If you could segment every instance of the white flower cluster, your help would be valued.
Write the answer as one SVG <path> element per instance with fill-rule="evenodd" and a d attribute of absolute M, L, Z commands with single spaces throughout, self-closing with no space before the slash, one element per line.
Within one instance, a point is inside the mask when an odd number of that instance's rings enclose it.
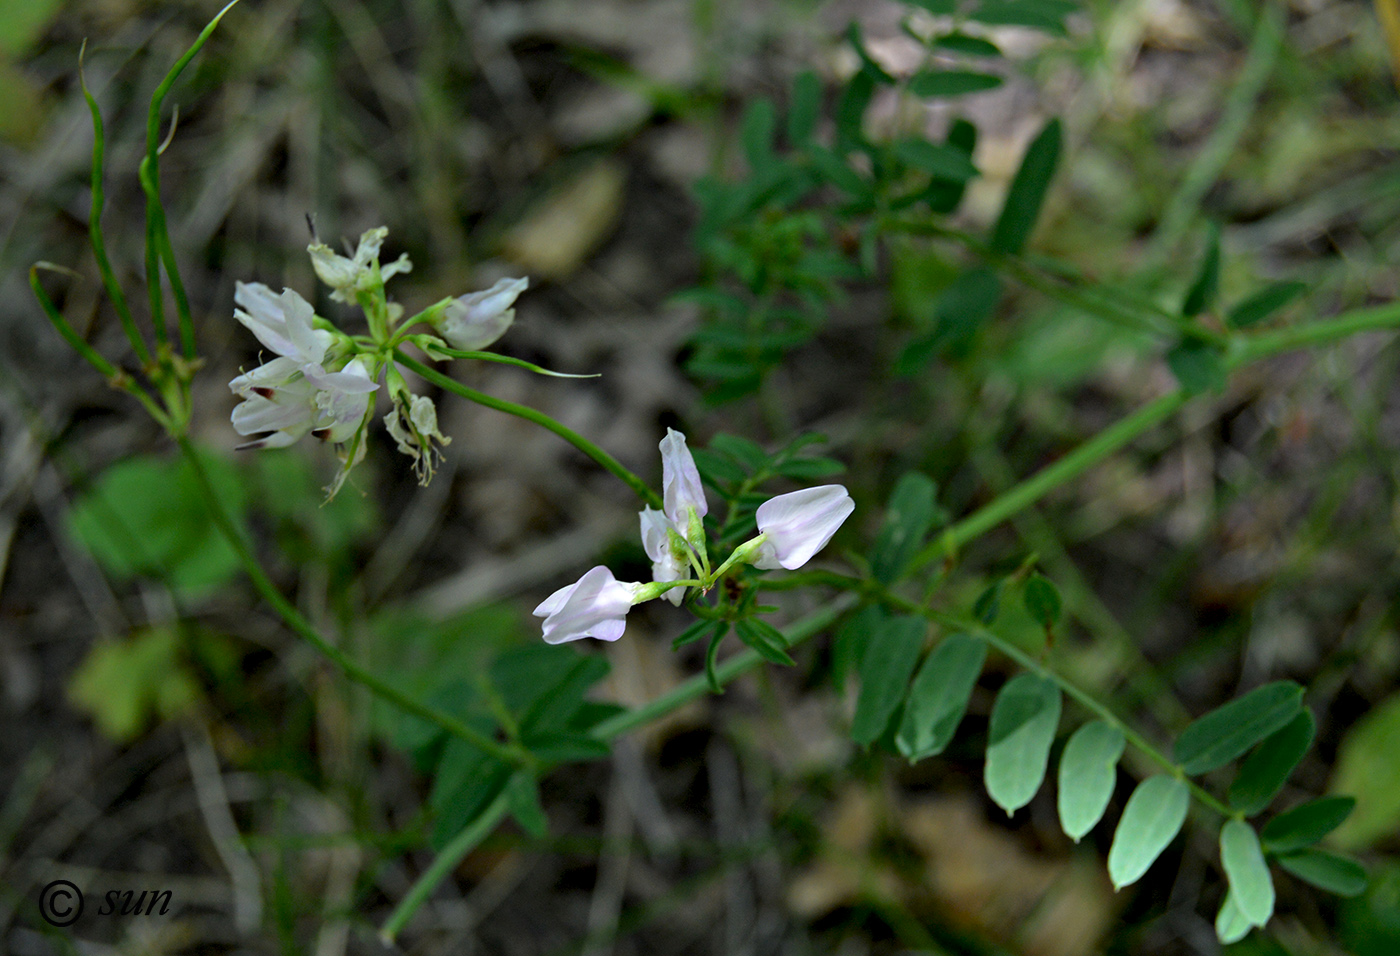
<path fill-rule="evenodd" d="M 662 596 L 679 606 L 687 587 L 697 586 L 707 590 L 733 565 L 748 562 L 761 569 L 799 569 L 823 548 L 855 508 L 844 486 L 833 484 L 805 489 L 771 498 L 755 511 L 759 534 L 738 547 L 714 573 L 709 568 L 702 518 L 709 512 L 697 468 L 682 433 L 670 428 L 660 444 L 663 467 L 663 510 L 645 507 L 640 514 L 641 540 L 653 567 L 653 584 L 618 582 L 606 566 L 595 566 L 577 582 L 553 593 L 534 610 L 534 615 L 543 618 L 544 641 L 554 644 L 590 637 L 614 642 L 624 634 L 626 612 L 636 604 Z"/>
<path fill-rule="evenodd" d="M 295 291 L 287 288 L 279 295 L 260 283 L 235 283 L 235 316 L 276 357 L 230 381 L 230 389 L 243 400 L 232 412 L 232 426 L 242 436 L 260 436 L 237 447 L 241 449 L 285 448 L 307 434 L 337 445 L 343 466 L 326 492 L 334 497 L 351 469 L 365 455 L 367 426 L 373 412 L 373 397 L 382 374 L 392 402 L 384 423 L 399 450 L 413 459 L 421 482 L 426 484 L 448 439 L 438 431 L 436 411 L 431 398 L 412 394 L 392 358 L 393 349 L 405 341 L 404 331 L 418 322 L 433 328 L 433 334 L 413 336 L 416 344 L 471 351 L 483 349 L 504 334 L 514 320 L 513 300 L 528 287 L 528 278 L 504 279 L 487 290 L 445 300 L 401 323 L 403 308 L 386 300 L 384 281 L 413 267 L 406 254 L 381 267 L 378 253 L 388 231 L 382 227 L 364 232 L 352 257 L 340 256 L 318 241 L 308 247 L 315 273 L 331 288 L 330 299 L 362 306 L 370 327 L 370 336 L 352 337 L 321 316 Z"/>

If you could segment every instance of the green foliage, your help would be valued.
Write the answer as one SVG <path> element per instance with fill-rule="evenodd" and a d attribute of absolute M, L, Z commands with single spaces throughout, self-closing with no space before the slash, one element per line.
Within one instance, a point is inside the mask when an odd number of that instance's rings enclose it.
<path fill-rule="evenodd" d="M 1272 914 L 1275 902 L 1275 893 L 1270 874 L 1257 836 L 1251 824 L 1238 820 L 1229 820 L 1223 826 L 1220 838 L 1221 861 L 1229 882 L 1229 895 L 1242 916 L 1253 926 L 1263 926 Z"/>
<path fill-rule="evenodd" d="M 1335 835 L 1336 844 L 1343 847 L 1360 847 L 1394 832 L 1400 824 L 1400 752 L 1394 744 L 1400 737 L 1400 693 L 1389 696 L 1347 730 L 1340 745 L 1330 788 L 1334 792 L 1352 794 L 1356 800 L 1356 809 Z"/>
<path fill-rule="evenodd" d="M 179 592 L 191 598 L 205 595 L 232 580 L 240 568 L 236 553 L 215 527 L 201 495 L 195 470 L 186 461 L 154 456 L 137 456 L 111 466 L 76 499 L 68 514 L 68 531 L 99 563 L 105 572 L 121 581 L 148 574 L 162 579 Z M 247 510 L 247 487 L 230 461 L 205 451 L 200 458 L 218 494 L 228 509 L 240 516 Z"/>
<path fill-rule="evenodd" d="M 788 654 L 786 641 L 781 633 L 771 625 L 757 618 L 749 618 L 736 622 L 735 632 L 742 642 L 755 650 L 767 661 L 774 664 L 790 666 L 796 663 Z"/>
<path fill-rule="evenodd" d="M 903 700 L 923 646 L 927 625 L 923 619 L 910 616 L 889 616 L 876 606 L 861 611 L 865 643 L 859 662 L 861 686 L 851 730 L 853 741 L 866 746 L 882 737 Z"/>
<path fill-rule="evenodd" d="M 1054 682 L 1035 674 L 1021 673 L 1010 679 L 997 695 L 991 717 L 984 780 L 988 795 L 1010 815 L 1029 802 L 1041 785 L 1047 769 L 1050 748 L 1053 742 L 1061 711 L 1061 692 Z"/>
<path fill-rule="evenodd" d="M 1226 370 L 1222 355 L 1213 345 L 1194 338 L 1185 338 L 1166 355 L 1167 363 L 1181 388 L 1190 393 L 1199 393 L 1207 391 L 1221 392 L 1226 381 Z"/>
<path fill-rule="evenodd" d="M 1218 224 L 1212 221 L 1208 225 L 1206 243 L 1197 275 L 1186 295 L 1182 304 L 1181 313 L 1184 317 L 1194 317 L 1212 308 L 1219 291 L 1220 269 L 1220 229 Z"/>
<path fill-rule="evenodd" d="M 1062 142 L 1062 128 L 1059 119 L 1052 119 L 1031 142 L 1012 181 L 990 240 L 991 247 L 996 251 L 1012 255 L 1020 253 L 1028 240 L 1037 220 L 1059 161 Z"/>
<path fill-rule="evenodd" d="M 67 692 L 70 703 L 89 714 L 102 732 L 117 743 L 129 742 L 140 736 L 154 719 L 170 719 L 190 711 L 202 697 L 199 683 L 183 659 L 179 634 L 172 628 L 154 628 L 120 640 L 104 640 L 95 642 L 69 682 Z"/>
<path fill-rule="evenodd" d="M 897 749 L 912 763 L 940 753 L 947 747 L 963 717 L 985 660 L 986 648 L 982 641 L 968 635 L 955 633 L 945 637 L 929 654 L 919 669 L 904 705 L 904 712 L 896 738 Z"/>
<path fill-rule="evenodd" d="M 1295 718 L 1301 707 L 1303 688 L 1290 681 L 1278 681 L 1261 687 L 1197 719 L 1179 736 L 1174 749 L 1174 758 L 1188 774 L 1195 775 L 1205 773 L 1236 759 L 1260 741 L 1282 728 Z"/>
<path fill-rule="evenodd" d="M 946 512 L 936 503 L 937 485 L 930 479 L 919 472 L 906 472 L 898 481 L 888 500 L 885 517 L 869 556 L 871 572 L 878 581 L 888 585 L 900 580 L 931 529 L 944 523 L 947 518 Z"/>
<path fill-rule="evenodd" d="M 1215 922 L 1215 930 L 1220 943 L 1228 945 L 1237 942 L 1244 938 L 1254 926 L 1240 909 L 1232 891 L 1227 893 Z"/>
<path fill-rule="evenodd" d="M 1171 776 L 1157 775 L 1142 781 L 1130 796 L 1115 832 L 1108 860 L 1109 876 L 1116 890 L 1138 880 L 1174 839 L 1184 823 L 1190 800 L 1188 787 L 1183 780 Z"/>
<path fill-rule="evenodd" d="M 1309 289 L 1305 283 L 1289 281 L 1275 283 L 1267 287 L 1233 306 L 1225 316 L 1226 324 L 1235 329 L 1246 329 L 1267 319 L 1287 306 Z"/>
<path fill-rule="evenodd" d="M 1058 774 L 1058 813 L 1063 831 L 1076 843 L 1097 824 L 1106 810 L 1115 788 L 1117 764 L 1127 746 L 1122 731 L 1102 721 L 1093 721 L 1079 728 L 1069 739 L 1061 756 Z"/>
<path fill-rule="evenodd" d="M 1242 762 L 1236 777 L 1229 788 L 1228 797 L 1230 804 L 1251 817 L 1266 809 L 1276 796 L 1311 745 L 1317 725 L 1310 711 L 1304 708 L 1287 724 L 1264 739 Z"/>
<path fill-rule="evenodd" d="M 1331 797 L 1309 801 L 1271 819 L 1262 830 L 1264 845 L 1272 854 L 1285 854 L 1303 849 L 1319 841 L 1343 823 L 1353 810 L 1356 802 L 1353 797 Z"/>
<path fill-rule="evenodd" d="M 1365 891 L 1367 884 L 1366 870 L 1358 863 L 1346 857 L 1310 848 L 1278 857 L 1278 863 L 1286 870 L 1303 881 L 1331 893 L 1345 897 L 1355 897 Z"/>
<path fill-rule="evenodd" d="M 1036 572 L 1028 578 L 1024 586 L 1023 599 L 1025 608 L 1033 620 L 1049 633 L 1058 621 L 1062 610 L 1062 602 L 1058 591 L 1054 584 Z"/>

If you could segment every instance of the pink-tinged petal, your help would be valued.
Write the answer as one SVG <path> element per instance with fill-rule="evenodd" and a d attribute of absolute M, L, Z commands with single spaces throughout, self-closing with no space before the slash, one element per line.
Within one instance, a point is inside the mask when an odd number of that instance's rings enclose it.
<path fill-rule="evenodd" d="M 663 470 L 663 500 L 665 513 L 684 537 L 689 526 L 689 509 L 693 507 L 699 516 L 705 516 L 708 510 L 702 485 L 693 457 L 687 447 L 685 436 L 678 431 L 668 428 L 666 437 L 660 442 Z"/>
<path fill-rule="evenodd" d="M 535 609 L 534 615 L 545 617 L 542 627 L 544 640 L 549 643 L 561 643 L 587 637 L 614 640 L 621 636 L 625 627 L 625 617 L 640 585 L 616 581 L 609 569 L 601 565 L 587 571 L 576 584 L 556 592 Z"/>

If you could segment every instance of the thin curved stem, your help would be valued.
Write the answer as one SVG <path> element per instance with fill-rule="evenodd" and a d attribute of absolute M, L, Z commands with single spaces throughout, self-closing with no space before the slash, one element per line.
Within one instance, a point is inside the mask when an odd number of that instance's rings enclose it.
<path fill-rule="evenodd" d="M 435 858 L 432 863 L 415 882 L 380 930 L 380 938 L 387 945 L 392 945 L 397 935 L 426 900 L 428 896 L 446 876 L 450 874 L 465 857 L 490 834 L 505 816 L 509 805 L 507 793 L 503 790 L 488 807 L 454 837 Z"/>
<path fill-rule="evenodd" d="M 625 483 L 646 503 L 659 509 L 664 507 L 661 497 L 636 475 L 597 445 L 545 414 L 529 407 L 495 397 L 468 387 L 395 349 L 393 355 L 394 361 L 447 391 L 477 403 L 533 422 L 555 433 L 587 455 Z"/>

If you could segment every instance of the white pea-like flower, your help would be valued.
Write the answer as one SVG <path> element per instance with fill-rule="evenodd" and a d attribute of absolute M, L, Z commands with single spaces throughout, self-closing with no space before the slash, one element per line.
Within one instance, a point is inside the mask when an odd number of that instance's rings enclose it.
<path fill-rule="evenodd" d="M 685 436 L 680 432 L 668 427 L 667 433 L 660 444 L 663 472 L 663 506 L 666 517 L 671 521 L 678 533 L 685 538 L 690 527 L 692 508 L 696 518 L 702 518 L 709 512 L 698 471 L 693 457 L 687 446 Z"/>
<path fill-rule="evenodd" d="M 332 289 L 331 298 L 336 301 L 354 304 L 357 292 L 367 290 L 375 285 L 374 275 L 380 248 L 388 233 L 387 227 L 379 227 L 363 232 L 353 258 L 341 256 L 319 241 L 311 243 L 308 248 L 314 270 L 319 278 Z M 396 261 L 379 267 L 379 282 L 386 281 L 394 275 L 411 271 L 412 265 L 405 252 Z"/>
<path fill-rule="evenodd" d="M 379 389 L 361 357 L 354 357 L 341 371 L 332 373 L 313 370 L 307 372 L 308 381 L 317 386 L 315 401 L 319 413 L 316 426 L 312 433 L 315 437 L 335 443 L 340 443 L 352 438 L 369 411 L 371 393 Z"/>
<path fill-rule="evenodd" d="M 643 546 L 652 564 L 653 582 L 665 583 L 685 578 L 689 563 L 675 536 L 672 525 L 663 512 L 646 506 L 640 513 L 640 527 Z M 663 597 L 677 607 L 683 599 L 685 588 L 677 587 L 666 592 Z"/>
<path fill-rule="evenodd" d="M 619 639 L 625 631 L 625 616 L 636 601 L 643 584 L 617 581 L 607 566 L 598 565 L 587 572 L 575 583 L 558 590 L 534 609 L 533 615 L 543 618 L 543 636 L 546 643 L 557 644 L 589 637 L 610 641 Z"/>
<path fill-rule="evenodd" d="M 236 318 L 255 335 L 264 346 L 280 356 L 295 360 L 300 365 L 320 363 L 333 339 L 329 331 L 313 328 L 314 308 L 294 290 L 286 289 L 279 295 L 263 284 L 237 282 L 235 288 Z"/>
<path fill-rule="evenodd" d="M 794 570 L 803 566 L 827 543 L 854 509 L 854 504 L 844 486 L 832 484 L 805 489 L 775 497 L 758 506 L 756 519 L 761 538 L 751 563 L 757 568 Z"/>
<path fill-rule="evenodd" d="M 513 322 L 515 314 L 512 306 L 519 294 L 528 288 L 528 277 L 501 279 L 488 289 L 460 296 L 447 304 L 437 325 L 438 331 L 453 348 L 465 351 L 476 351 L 491 345 L 505 333 Z"/>

